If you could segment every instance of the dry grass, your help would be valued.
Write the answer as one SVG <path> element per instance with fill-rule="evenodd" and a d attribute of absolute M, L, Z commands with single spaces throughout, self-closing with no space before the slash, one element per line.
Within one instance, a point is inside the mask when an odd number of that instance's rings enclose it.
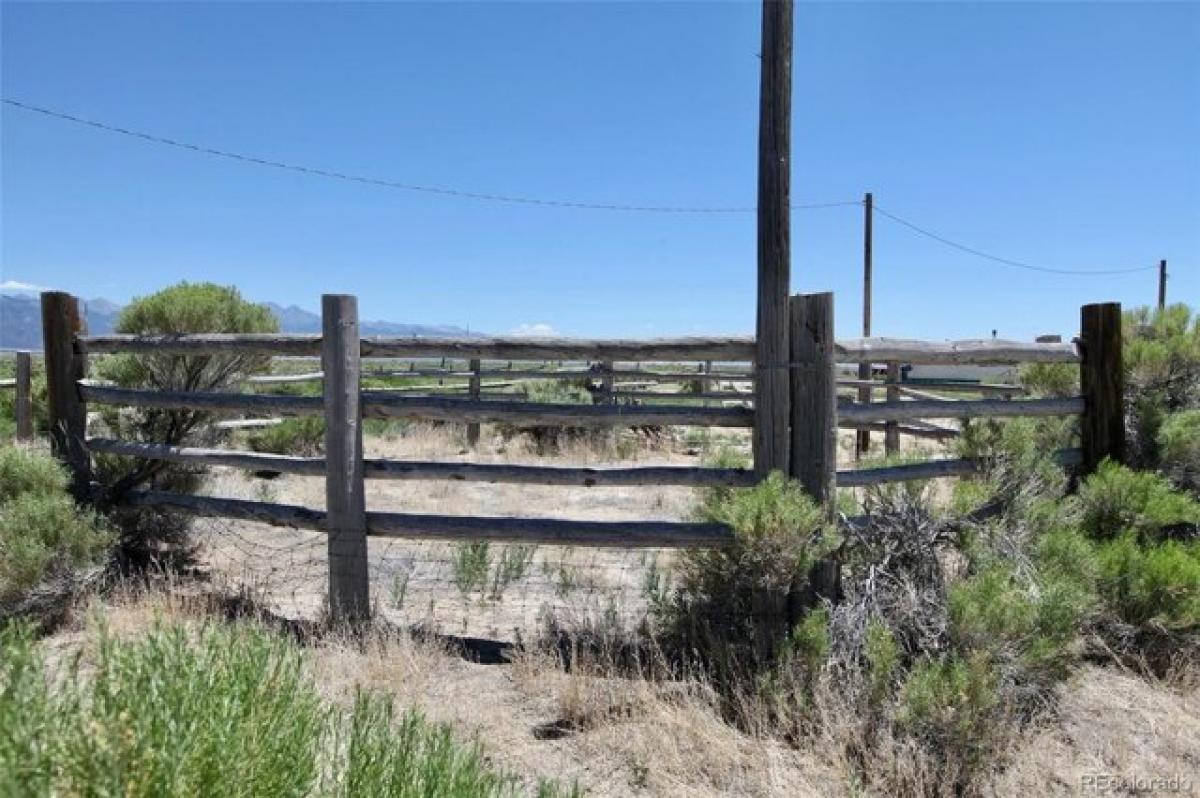
<path fill-rule="evenodd" d="M 637 677 L 608 666 L 576 658 L 567 670 L 552 652 L 524 650 L 508 664 L 486 665 L 467 661 L 443 644 L 397 630 L 416 625 L 455 634 L 531 640 L 547 611 L 591 619 L 610 596 L 624 597 L 623 617 L 635 618 L 646 609 L 643 587 L 647 572 L 670 561 L 670 552 L 647 553 L 540 548 L 528 573 L 497 598 L 460 594 L 452 578 L 453 547 L 439 544 L 371 541 L 373 592 L 384 619 L 397 625 L 364 641 L 328 635 L 306 641 L 317 681 L 329 698 L 347 702 L 358 685 L 387 691 L 436 720 L 451 723 L 462 740 L 480 739 L 494 764 L 522 775 L 531 786 L 541 777 L 579 783 L 589 795 L 737 796 L 882 795 L 888 792 L 854 775 L 863 766 L 846 745 L 861 734 L 861 719 L 838 712 L 837 685 L 829 685 L 819 729 L 798 750 L 763 734 L 747 734 L 725 721 L 713 692 L 700 682 Z M 1200 693 L 1194 688 L 1172 687 L 1109 668 L 1087 667 L 1060 689 L 1059 710 L 1014 742 L 1006 768 L 987 779 L 987 789 L 994 795 L 1074 794 L 1089 773 L 1200 777 L 1195 741 L 1200 738 Z M 326 572 L 324 535 L 249 524 L 201 523 L 211 585 L 174 584 L 162 589 L 120 591 L 75 612 L 73 621 L 45 642 L 58 656 L 87 649 L 101 620 L 112 634 L 136 636 L 160 619 L 188 623 L 229 613 L 230 605 L 214 593 L 248 591 L 272 611 L 293 619 L 321 618 Z M 695 498 L 690 489 L 572 488 L 454 483 L 370 481 L 369 508 L 414 512 L 602 518 L 680 518 L 690 511 Z M 486 435 L 478 451 L 465 452 L 452 428 L 423 427 L 401 437 L 367 439 L 369 457 L 529 463 L 529 452 Z M 266 482 L 219 469 L 207 490 L 215 494 L 323 506 L 322 480 L 287 476 Z M 881 784 L 904 785 L 907 793 L 939 794 L 939 777 L 915 751 L 885 739 L 867 757 Z M 614 460 L 613 452 L 575 444 L 538 462 L 562 465 L 696 463 L 697 457 L 682 443 Z M 403 607 L 392 606 L 395 575 L 406 577 Z M 563 592 L 561 574 L 573 572 L 574 584 Z"/>
<path fill-rule="evenodd" d="M 530 787 L 543 777 L 578 783 L 589 795 L 744 796 L 885 794 L 857 781 L 845 744 L 855 733 L 856 718 L 826 717 L 823 731 L 797 750 L 772 739 L 741 733 L 721 717 L 714 695 L 700 682 L 622 677 L 615 669 L 576 659 L 569 673 L 551 652 L 520 652 L 510 664 L 484 665 L 463 660 L 442 644 L 385 629 L 362 641 L 331 634 L 306 641 L 315 679 L 329 699 L 347 703 L 358 686 L 391 692 L 402 706 L 417 706 L 432 719 L 451 723 L 462 740 L 482 740 L 490 762 L 523 775 Z M 993 795 L 1078 794 L 1082 776 L 1095 773 L 1200 778 L 1200 762 L 1194 740 L 1200 739 L 1200 691 L 1148 681 L 1131 673 L 1090 665 L 1060 689 L 1059 711 L 1013 743 L 1007 768 L 994 774 L 986 788 Z M 208 585 L 175 582 L 148 588 L 124 587 L 76 609 L 69 624 L 44 642 L 55 661 L 81 651 L 87 661 L 101 623 L 113 635 L 132 639 L 160 622 L 191 624 L 228 616 L 231 604 Z M 937 778 L 914 753 L 882 741 L 871 763 L 892 784 L 908 784 L 913 792 L 939 793 Z M 825 706 L 837 707 L 835 695 Z"/>

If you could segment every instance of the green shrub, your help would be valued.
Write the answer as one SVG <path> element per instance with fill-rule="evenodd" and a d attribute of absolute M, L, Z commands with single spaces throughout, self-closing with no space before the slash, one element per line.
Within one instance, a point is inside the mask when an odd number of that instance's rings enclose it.
<path fill-rule="evenodd" d="M 78 508 L 66 492 L 67 476 L 61 466 L 49 456 L 19 447 L 0 447 L 0 603 L 8 603 L 18 599 L 27 591 L 56 572 L 64 572 L 99 562 L 105 555 L 112 542 L 112 537 L 105 525 L 95 514 Z"/>
<path fill-rule="evenodd" d="M 1200 492 L 1200 408 L 1169 413 L 1163 419 L 1156 438 L 1159 453 L 1160 469 L 1179 487 L 1191 490 L 1195 494 Z"/>
<path fill-rule="evenodd" d="M 871 704 L 877 706 L 889 695 L 892 689 L 895 675 L 900 664 L 900 649 L 895 636 L 887 625 L 874 617 L 868 624 L 864 639 L 864 657 L 866 661 Z"/>
<path fill-rule="evenodd" d="M 836 549 L 841 541 L 822 508 L 813 502 L 796 483 L 775 472 L 753 488 L 730 491 L 718 490 L 706 494 L 697 513 L 701 520 L 726 524 L 735 532 L 733 542 L 722 547 L 687 549 L 680 555 L 671 597 L 659 607 L 659 618 L 668 634 L 675 636 L 677 644 L 717 670 L 715 678 L 733 688 L 745 675 L 764 672 L 803 613 L 801 602 L 813 564 Z"/>
<path fill-rule="evenodd" d="M 1194 317 L 1187 305 L 1177 304 L 1160 311 L 1142 307 L 1126 313 L 1123 325 L 1125 383 L 1129 463 L 1139 468 L 1156 469 L 1162 465 L 1159 444 L 1160 429 L 1168 415 L 1179 411 L 1200 409 L 1200 317 Z"/>
<path fill-rule="evenodd" d="M 317 416 L 306 417 L 286 419 L 280 423 L 266 427 L 247 436 L 247 442 L 252 451 L 300 456 L 315 456 L 323 450 L 325 430 L 324 418 Z"/>
<path fill-rule="evenodd" d="M 476 590 L 483 590 L 486 586 L 491 563 L 490 545 L 488 541 L 482 540 L 458 545 L 453 562 L 453 575 L 456 586 L 464 596 Z"/>
<path fill-rule="evenodd" d="M 1084 482 L 1079 491 L 1082 529 L 1095 539 L 1112 539 L 1130 531 L 1142 538 L 1155 537 L 1166 528 L 1200 523 L 1200 503 L 1173 489 L 1169 482 L 1157 474 L 1135 471 L 1110 461 L 1105 461 Z"/>
<path fill-rule="evenodd" d="M 1019 374 L 1019 382 L 1030 395 L 1041 397 L 1065 397 L 1079 394 L 1079 369 L 1075 364 L 1055 363 L 1029 363 L 1021 366 Z"/>
<path fill-rule="evenodd" d="M 278 322 L 267 307 L 243 300 L 236 289 L 208 283 L 183 283 L 137 299 L 124 308 L 115 326 L 116 332 L 146 335 L 170 335 L 194 333 L 262 333 L 278 331 Z M 161 391 L 220 392 L 238 389 L 248 376 L 268 369 L 269 357 L 243 354 L 198 355 L 140 354 L 109 356 L 98 363 L 97 373 L 121 387 Z M 120 533 L 120 562 L 126 567 L 143 568 L 152 563 L 190 562 L 191 552 L 186 516 L 150 509 L 117 509 L 111 516 Z M 211 445 L 217 438 L 208 412 L 180 409 L 133 409 L 106 407 L 99 412 L 106 434 L 125 440 L 174 445 Z M 95 461 L 98 481 L 115 500 L 131 489 L 145 487 L 185 493 L 197 491 L 203 474 L 201 467 L 112 455 L 97 455 Z"/>
<path fill-rule="evenodd" d="M 1200 543 L 1169 541 L 1160 544 L 1144 545 L 1131 533 L 1100 545 L 1098 550 L 1100 591 L 1120 620 L 1130 625 L 1173 633 L 1184 632 L 1200 632 Z"/>
<path fill-rule="evenodd" d="M 944 759 L 961 761 L 969 768 L 978 765 L 990 741 L 1001 730 L 993 727 L 994 715 L 999 706 L 999 676 L 991 660 L 985 655 L 977 654 L 967 658 L 951 655 L 936 659 L 926 658 L 918 661 L 909 673 L 903 686 L 897 719 L 902 727 L 926 739 L 929 744 L 943 752 Z"/>
<path fill-rule="evenodd" d="M 342 709 L 321 698 L 302 653 L 295 645 L 252 625 L 204 626 L 192 632 L 180 627 L 158 627 L 141 640 L 123 641 L 102 633 L 94 664 L 66 663 L 50 673 L 28 629 L 13 625 L 0 630 L 0 795 L 78 795 L 147 798 L 172 795 L 301 796 L 446 796 L 458 798 L 519 795 L 520 781 L 488 765 L 479 746 L 456 743 L 448 728 L 431 724 L 415 711 L 396 712 L 389 697 L 361 692 L 351 708 Z M 560 794 L 555 784 L 542 784 L 539 795 Z"/>
<path fill-rule="evenodd" d="M 54 459 L 29 448 L 11 445 L 0 446 L 0 502 L 4 502 L 25 494 L 46 495 L 64 493 L 69 483 L 69 477 L 61 465 Z"/>

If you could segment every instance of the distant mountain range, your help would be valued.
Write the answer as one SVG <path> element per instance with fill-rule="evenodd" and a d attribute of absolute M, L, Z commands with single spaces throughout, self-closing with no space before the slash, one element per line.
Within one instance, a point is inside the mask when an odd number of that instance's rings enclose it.
<path fill-rule="evenodd" d="M 22 292 L 0 293 L 0 349 L 19 349 L 40 350 L 42 346 L 40 304 L 37 294 Z M 390 322 L 386 321 L 366 321 L 359 324 L 362 335 L 450 337 L 475 335 L 462 328 L 451 325 L 434 325 Z M 280 321 L 281 330 L 287 333 L 308 334 L 321 332 L 321 315 L 293 306 L 283 306 L 269 301 L 266 304 Z M 84 300 L 85 312 L 89 333 L 98 335 L 112 332 L 122 306 L 104 299 Z"/>

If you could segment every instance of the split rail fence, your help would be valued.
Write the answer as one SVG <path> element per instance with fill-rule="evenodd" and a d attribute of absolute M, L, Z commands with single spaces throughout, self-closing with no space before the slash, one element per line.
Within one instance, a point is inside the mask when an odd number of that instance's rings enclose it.
<path fill-rule="evenodd" d="M 957 459 L 837 472 L 836 437 L 839 426 L 883 430 L 888 437 L 933 419 L 1080 415 L 1082 449 L 1062 453 L 1063 462 L 1091 469 L 1105 456 L 1120 457 L 1124 437 L 1121 376 L 1120 305 L 1113 303 L 1082 307 L 1080 340 L 1072 344 L 1031 344 L 996 341 L 937 343 L 874 338 L 835 343 L 832 293 L 790 296 L 788 362 L 756 368 L 756 341 L 748 337 L 656 339 L 650 340 L 361 338 L 355 297 L 324 295 L 321 336 L 261 334 L 156 336 L 85 335 L 78 302 L 67 293 L 49 292 L 41 295 L 52 450 L 70 466 L 75 493 L 83 500 L 93 495 L 90 452 L 326 477 L 326 509 L 143 490 L 112 498 L 129 505 L 168 507 L 195 514 L 326 531 L 328 538 L 330 608 L 334 618 L 351 621 L 369 613 L 367 536 L 615 547 L 721 546 L 731 540 L 733 531 L 720 524 L 652 521 L 608 522 L 559 519 L 435 515 L 368 511 L 365 501 L 364 479 L 459 480 L 552 485 L 746 487 L 756 484 L 769 470 L 757 447 L 753 469 L 676 466 L 587 468 L 365 459 L 361 420 L 369 418 L 434 420 L 469 424 L 496 423 L 603 428 L 654 426 L 754 428 L 757 419 L 785 418 L 783 427 L 755 431 L 787 452 L 785 469 L 817 499 L 832 509 L 836 488 L 965 474 L 980 469 L 979 461 Z M 689 404 L 555 404 L 480 397 L 482 362 L 507 360 L 615 363 L 678 362 L 754 363 L 756 407 Z M 89 438 L 86 430 L 88 404 L 290 416 L 319 415 L 325 420 L 325 457 L 301 457 Z M 322 396 L 148 391 L 101 385 L 87 380 L 88 354 L 113 353 L 215 356 L 230 354 L 321 358 Z M 1064 398 L 901 399 L 890 367 L 886 402 L 839 405 L 837 363 L 958 364 L 1079 363 L 1082 395 Z M 398 390 L 361 390 L 363 358 L 463 358 L 471 364 L 467 397 L 415 396 Z M 763 391 L 763 372 L 783 366 L 789 374 L 783 412 L 760 413 L 765 404 L 779 402 L 778 390 Z M 606 390 L 620 372 L 609 364 L 603 374 Z"/>

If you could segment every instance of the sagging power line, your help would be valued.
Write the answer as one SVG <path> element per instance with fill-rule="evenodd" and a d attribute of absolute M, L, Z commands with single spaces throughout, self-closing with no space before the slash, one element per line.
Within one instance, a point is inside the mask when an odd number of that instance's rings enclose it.
<path fill-rule="evenodd" d="M 408 191 L 493 202 L 592 210 L 659 213 L 702 214 L 731 214 L 752 213 L 756 211 L 755 206 L 663 206 L 588 202 L 539 198 L 471 191 L 452 188 L 423 185 L 353 174 L 252 156 L 155 135 L 7 98 L 2 98 L 4 104 L 30 112 L 158 144 L 237 161 L 315 176 Z M 791 204 L 792 210 L 813 209 L 857 205 L 859 200 Z"/>
<path fill-rule="evenodd" d="M 876 203 L 873 208 L 874 212 L 878 213 L 920 234 L 945 245 L 972 255 L 1007 266 L 1045 273 L 1088 276 L 1097 275 L 1110 275 L 1140 272 L 1158 268 L 1157 264 L 1117 269 L 1085 270 L 1065 269 L 1036 265 L 997 256 L 949 239 L 917 225 L 886 210 Z"/>
<path fill-rule="evenodd" d="M 616 203 L 600 203 L 530 197 L 423 185 L 354 174 L 253 156 L 156 135 L 8 98 L 0 98 L 5 105 L 59 120 L 153 143 L 235 161 L 308 175 L 406 191 L 500 203 L 587 210 L 672 214 L 745 214 L 757 212 L 756 206 L 663 206 Z M 875 204 L 867 213 L 877 213 L 919 234 L 959 251 L 1005 266 L 1043 273 L 1084 276 L 1101 276 L 1133 273 L 1159 268 L 1157 264 L 1129 268 L 1092 270 L 1066 269 L 1037 265 L 997 256 L 947 238 L 903 218 Z M 791 211 L 864 205 L 864 200 L 849 200 L 790 204 Z"/>

